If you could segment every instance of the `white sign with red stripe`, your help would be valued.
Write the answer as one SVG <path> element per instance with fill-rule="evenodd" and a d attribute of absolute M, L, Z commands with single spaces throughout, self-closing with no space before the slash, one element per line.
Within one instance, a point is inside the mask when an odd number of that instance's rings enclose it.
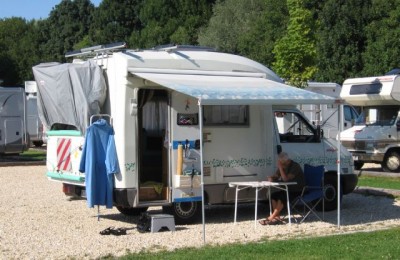
<path fill-rule="evenodd" d="M 59 170 L 66 171 L 70 171 L 72 170 L 71 157 L 71 139 L 69 138 L 58 138 L 57 143 L 57 169 Z"/>

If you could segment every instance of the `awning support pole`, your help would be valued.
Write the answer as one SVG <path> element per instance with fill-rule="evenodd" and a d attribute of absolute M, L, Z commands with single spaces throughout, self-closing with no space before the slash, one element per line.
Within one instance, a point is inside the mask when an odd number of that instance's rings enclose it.
<path fill-rule="evenodd" d="M 201 100 L 199 98 L 198 102 L 199 110 L 199 122 L 200 130 L 199 128 L 200 134 L 200 164 L 201 170 L 200 168 L 201 178 L 201 185 L 202 205 L 202 215 L 203 233 L 203 241 L 204 245 L 206 243 L 205 234 L 205 212 L 204 193 L 204 182 L 203 161 L 203 108 L 201 104 Z"/>
<path fill-rule="evenodd" d="M 341 197 L 341 169 L 341 142 L 340 138 L 343 126 L 343 106 L 342 101 L 339 105 L 339 130 L 337 138 L 337 147 L 338 145 L 337 154 L 337 226 L 340 230 L 340 225 Z"/>

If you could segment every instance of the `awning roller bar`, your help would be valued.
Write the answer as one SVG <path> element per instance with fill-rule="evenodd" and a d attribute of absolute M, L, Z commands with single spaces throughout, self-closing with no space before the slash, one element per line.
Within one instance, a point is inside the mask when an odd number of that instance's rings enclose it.
<path fill-rule="evenodd" d="M 164 69 L 144 68 L 128 68 L 128 70 L 131 74 L 140 73 L 147 73 L 168 74 L 191 75 L 214 76 L 218 76 L 241 77 L 262 78 L 266 78 L 266 74 L 264 73 L 250 72 L 246 72 L 224 71 L 214 71 L 196 70 L 192 70 L 170 69 Z"/>

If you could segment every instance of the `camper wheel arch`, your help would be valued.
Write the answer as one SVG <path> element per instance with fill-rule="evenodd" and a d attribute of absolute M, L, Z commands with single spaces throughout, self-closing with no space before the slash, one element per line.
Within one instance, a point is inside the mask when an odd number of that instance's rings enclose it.
<path fill-rule="evenodd" d="M 116 206 L 117 210 L 121 213 L 128 216 L 138 216 L 142 213 L 146 212 L 148 208 L 148 207 L 133 208 L 118 206 Z"/>
<path fill-rule="evenodd" d="M 337 209 L 337 197 L 338 193 L 337 188 L 337 176 L 336 172 L 327 172 L 326 174 L 325 172 L 324 183 L 324 210 L 327 211 L 331 211 Z M 343 189 L 341 189 L 341 194 L 340 192 L 341 199 L 343 195 Z"/>

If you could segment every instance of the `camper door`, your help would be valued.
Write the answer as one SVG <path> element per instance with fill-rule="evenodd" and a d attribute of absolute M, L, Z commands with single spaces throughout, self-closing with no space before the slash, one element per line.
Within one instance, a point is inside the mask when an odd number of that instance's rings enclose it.
<path fill-rule="evenodd" d="M 169 201 L 170 182 L 168 177 L 169 169 L 169 152 L 168 154 L 170 126 L 169 121 L 170 114 L 169 103 L 170 96 L 168 90 L 154 89 L 141 89 L 138 93 L 138 123 L 139 127 L 138 136 L 138 141 L 139 196 L 139 203 L 144 204 L 156 201 Z"/>

